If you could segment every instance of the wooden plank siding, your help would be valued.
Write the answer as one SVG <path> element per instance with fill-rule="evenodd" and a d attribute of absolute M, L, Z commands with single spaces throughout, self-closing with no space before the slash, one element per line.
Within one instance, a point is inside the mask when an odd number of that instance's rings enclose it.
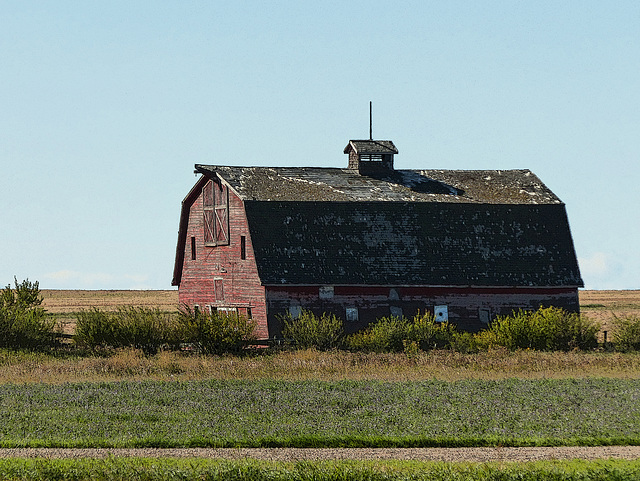
<path fill-rule="evenodd" d="M 319 315 L 325 312 L 334 314 L 342 319 L 346 319 L 346 308 L 358 308 L 358 321 L 345 322 L 345 331 L 353 332 L 380 318 L 391 316 L 393 307 L 395 313 L 401 312 L 405 317 L 411 317 L 420 312 L 434 313 L 434 307 L 438 305 L 448 306 L 449 320 L 462 330 L 477 331 L 487 326 L 480 319 L 480 309 L 488 311 L 491 320 L 498 315 L 508 315 L 520 309 L 532 310 L 553 305 L 575 313 L 579 311 L 578 288 L 493 288 L 394 286 L 333 286 L 333 297 L 323 297 L 318 294 L 322 286 L 267 286 L 266 293 L 268 312 L 269 331 L 271 336 L 280 334 L 280 318 L 288 313 L 291 307 L 310 310 Z"/>
<path fill-rule="evenodd" d="M 179 302 L 192 308 L 197 305 L 201 309 L 210 306 L 217 308 L 236 308 L 240 314 L 247 315 L 249 308 L 252 317 L 257 321 L 256 335 L 260 338 L 268 338 L 266 314 L 265 291 L 258 276 L 247 220 L 245 215 L 243 201 L 229 188 L 229 245 L 206 246 L 204 240 L 205 227 L 204 223 L 202 194 L 198 195 L 189 207 L 188 224 L 185 237 L 195 239 L 195 260 L 191 250 L 191 242 L 184 243 L 183 263 L 179 291 Z M 244 247 L 245 259 L 241 258 L 241 236 L 245 238 Z"/>

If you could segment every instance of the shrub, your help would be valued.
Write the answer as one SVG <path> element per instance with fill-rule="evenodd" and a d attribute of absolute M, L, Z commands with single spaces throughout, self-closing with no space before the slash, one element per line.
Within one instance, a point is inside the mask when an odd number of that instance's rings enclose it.
<path fill-rule="evenodd" d="M 418 314 L 408 323 L 407 340 L 415 341 L 421 350 L 425 351 L 433 349 L 441 349 L 451 347 L 451 342 L 456 332 L 455 325 L 445 322 L 436 322 L 434 317 L 431 313 Z"/>
<path fill-rule="evenodd" d="M 565 327 L 558 333 L 557 340 L 556 350 L 561 350 L 578 349 L 585 350 L 594 349 L 598 347 L 597 335 L 601 328 L 600 324 L 585 316 L 575 313 L 569 313 L 560 309 L 555 309 L 565 314 L 564 318 L 558 321 Z"/>
<path fill-rule="evenodd" d="M 210 354 L 239 353 L 248 344 L 255 340 L 256 321 L 237 314 L 225 314 L 216 312 L 208 313 L 197 310 L 192 310 L 185 306 L 180 312 L 178 318 L 178 335 L 185 343 L 193 343 L 202 354 Z"/>
<path fill-rule="evenodd" d="M 114 314 L 116 321 L 116 337 L 117 347 L 132 347 L 142 349 L 146 354 L 156 353 L 161 346 L 175 344 L 175 328 L 169 315 L 161 312 L 158 308 L 153 309 L 142 307 L 119 307 Z"/>
<path fill-rule="evenodd" d="M 328 350 L 338 348 L 341 346 L 344 334 L 344 325 L 343 321 L 332 314 L 323 313 L 319 318 L 313 312 L 303 309 L 297 318 L 293 318 L 289 315 L 280 319 L 283 324 L 283 337 L 298 349 L 302 349 L 315 348 L 319 350 Z"/>
<path fill-rule="evenodd" d="M 408 333 L 409 331 L 409 321 L 405 318 L 392 316 L 379 319 L 365 328 L 348 336 L 346 340 L 347 345 L 350 349 L 369 352 L 402 352 L 405 347 L 405 341 L 410 341 Z"/>
<path fill-rule="evenodd" d="M 614 329 L 613 332 L 613 341 L 615 345 L 615 349 L 623 352 L 635 350 L 640 350 L 640 316 L 631 316 L 619 317 L 614 315 L 612 323 Z"/>
<path fill-rule="evenodd" d="M 119 307 L 113 312 L 103 312 L 95 308 L 89 311 L 83 311 L 77 314 L 76 332 L 74 338 L 77 344 L 91 348 L 106 347 L 118 348 L 129 347 L 141 349 L 148 354 L 156 353 L 163 346 L 174 346 L 178 344 L 177 335 L 177 327 L 169 314 L 163 313 L 157 308 L 153 309 L 142 307 Z"/>
<path fill-rule="evenodd" d="M 74 339 L 78 345 L 94 349 L 100 347 L 116 347 L 116 321 L 111 313 L 101 311 L 95 307 L 88 311 L 82 311 L 76 314 L 76 325 Z"/>
<path fill-rule="evenodd" d="M 475 334 L 470 332 L 462 331 L 456 331 L 452 334 L 450 342 L 450 346 L 452 350 L 460 353 L 467 354 L 477 353 L 479 351 L 478 344 Z"/>
<path fill-rule="evenodd" d="M 43 300 L 39 288 L 39 282 L 31 282 L 27 279 L 20 283 L 14 278 L 15 289 L 8 285 L 0 292 L 0 347 L 35 349 L 50 347 L 57 343 L 58 331 L 56 327 L 56 320 L 46 317 L 46 311 L 40 306 Z"/>
<path fill-rule="evenodd" d="M 504 347 L 511 350 L 520 349 L 532 349 L 544 351 L 565 351 L 576 348 L 583 349 L 589 349 L 597 347 L 597 333 L 599 329 L 598 324 L 576 313 L 570 313 L 562 309 L 553 307 L 541 308 L 536 311 L 521 311 L 515 312 L 510 316 L 500 316 L 493 321 L 487 330 L 482 331 L 475 336 L 477 346 L 486 349 L 494 347 Z"/>
<path fill-rule="evenodd" d="M 362 330 L 350 335 L 347 339 L 347 344 L 351 349 L 372 352 L 399 352 L 406 351 L 408 346 L 416 345 L 419 349 L 424 351 L 439 348 L 446 348 L 450 346 L 451 340 L 455 332 L 455 326 L 445 322 L 444 323 L 436 322 L 432 314 L 425 313 L 416 315 L 411 319 L 401 318 L 394 316 L 382 318 Z"/>

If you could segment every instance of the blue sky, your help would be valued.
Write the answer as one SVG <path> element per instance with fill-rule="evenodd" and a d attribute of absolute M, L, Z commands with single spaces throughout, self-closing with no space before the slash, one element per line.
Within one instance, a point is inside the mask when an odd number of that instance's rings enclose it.
<path fill-rule="evenodd" d="M 42 289 L 170 289 L 181 201 L 194 183 L 193 164 L 297 166 L 346 166 L 343 150 L 349 139 L 368 137 L 369 101 L 373 101 L 374 137 L 393 140 L 399 150 L 395 166 L 410 169 L 531 169 L 565 202 L 583 278 L 589 289 L 639 289 L 640 188 L 640 1 L 462 1 L 352 2 L 102 1 L 3 1 L 0 5 L 0 226 L 0 284 L 26 278 L 39 281 Z"/>

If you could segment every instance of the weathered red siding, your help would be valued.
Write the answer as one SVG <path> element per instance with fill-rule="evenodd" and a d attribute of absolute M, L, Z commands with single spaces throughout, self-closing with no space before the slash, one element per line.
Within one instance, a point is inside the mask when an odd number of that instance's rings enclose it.
<path fill-rule="evenodd" d="M 247 309 L 251 309 L 251 315 L 257 322 L 257 337 L 268 338 L 265 291 L 259 279 L 246 217 L 242 200 L 229 188 L 229 245 L 204 246 L 204 228 L 202 195 L 200 193 L 190 207 L 181 280 L 179 287 L 179 302 L 192 308 L 197 304 L 201 310 L 210 306 L 218 308 L 225 307 L 237 308 L 240 314 L 247 315 Z M 245 236 L 246 246 L 246 259 L 241 259 L 241 236 Z M 195 260 L 192 260 L 191 243 L 194 236 L 196 249 Z M 216 289 L 219 297 L 221 286 L 225 299 L 216 298 Z"/>
<path fill-rule="evenodd" d="M 402 314 L 408 318 L 419 312 L 432 312 L 435 305 L 447 305 L 449 320 L 463 330 L 477 331 L 487 326 L 480 319 L 480 309 L 487 310 L 492 319 L 498 315 L 507 315 L 520 309 L 536 309 L 542 306 L 552 306 L 560 307 L 572 312 L 579 312 L 578 288 L 485 288 L 375 286 L 334 286 L 333 297 L 320 298 L 318 286 L 266 286 L 266 295 L 268 310 L 269 333 L 272 337 L 280 334 L 280 316 L 287 314 L 291 306 L 307 309 L 319 314 L 327 311 L 345 320 L 347 307 L 356 307 L 358 311 L 358 321 L 345 322 L 346 332 L 352 332 L 365 326 L 376 319 L 390 315 L 392 307 L 402 309 Z"/>

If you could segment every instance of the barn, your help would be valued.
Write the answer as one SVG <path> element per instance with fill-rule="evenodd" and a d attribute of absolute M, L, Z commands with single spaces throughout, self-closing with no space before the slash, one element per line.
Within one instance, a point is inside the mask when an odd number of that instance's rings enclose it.
<path fill-rule="evenodd" d="M 564 203 L 529 170 L 405 170 L 393 168 L 398 151 L 392 140 L 350 140 L 343 152 L 349 157 L 345 168 L 237 167 L 196 164 L 195 172 L 201 175 L 182 203 L 172 285 L 178 286 L 180 304 L 207 311 L 234 312 L 256 319 L 259 338 L 275 338 L 281 333 L 280 318 L 288 313 L 295 317 L 302 309 L 334 313 L 345 321 L 345 328 L 350 333 L 383 316 L 412 316 L 418 312 L 431 312 L 465 330 L 478 331 L 498 315 L 550 305 L 578 312 L 578 287 L 583 287 Z"/>

